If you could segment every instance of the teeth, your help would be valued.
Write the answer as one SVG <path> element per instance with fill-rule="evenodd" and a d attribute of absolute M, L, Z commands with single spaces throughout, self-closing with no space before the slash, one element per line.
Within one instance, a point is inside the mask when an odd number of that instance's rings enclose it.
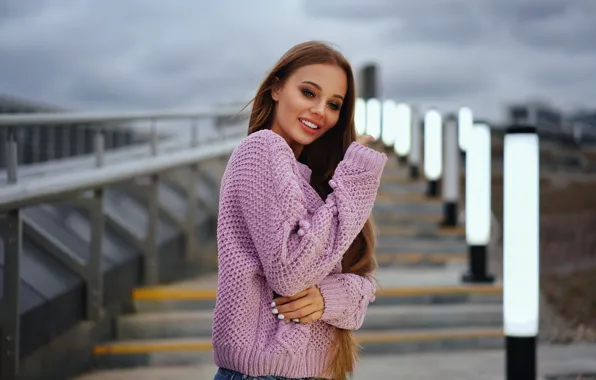
<path fill-rule="evenodd" d="M 305 120 L 301 120 L 302 122 L 303 123 L 313 129 L 319 129 L 319 127 L 314 124 L 310 122 Z"/>

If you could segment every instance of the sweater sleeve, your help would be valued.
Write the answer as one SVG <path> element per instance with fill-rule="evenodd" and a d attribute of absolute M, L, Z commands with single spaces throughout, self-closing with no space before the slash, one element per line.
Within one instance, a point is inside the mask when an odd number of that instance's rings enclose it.
<path fill-rule="evenodd" d="M 362 228 L 370 215 L 378 189 L 382 172 L 387 159 L 386 155 L 355 142 L 350 145 L 329 184 L 334 189 L 318 209 L 310 209 L 301 181 L 295 170 L 296 166 L 292 151 L 283 139 L 269 131 L 257 137 L 248 136 L 249 141 L 236 153 L 232 163 L 232 172 L 226 181 L 234 181 L 235 195 L 265 276 L 273 291 L 282 296 L 291 296 L 322 281 L 331 272 Z"/>
<path fill-rule="evenodd" d="M 375 300 L 376 285 L 372 276 L 362 276 L 355 274 L 347 274 L 342 273 L 329 275 L 318 286 L 323 297 L 325 306 L 321 320 L 329 324 L 342 329 L 352 330 L 356 330 L 360 328 L 364 320 L 369 303 Z"/>

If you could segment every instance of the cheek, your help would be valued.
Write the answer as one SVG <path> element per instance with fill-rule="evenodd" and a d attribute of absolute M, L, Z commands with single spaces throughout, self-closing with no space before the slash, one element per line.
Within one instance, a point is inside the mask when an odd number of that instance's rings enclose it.
<path fill-rule="evenodd" d="M 329 112 L 326 118 L 326 126 L 327 128 L 331 128 L 334 126 L 335 126 L 339 119 L 340 114 L 338 113 L 340 112 Z"/>

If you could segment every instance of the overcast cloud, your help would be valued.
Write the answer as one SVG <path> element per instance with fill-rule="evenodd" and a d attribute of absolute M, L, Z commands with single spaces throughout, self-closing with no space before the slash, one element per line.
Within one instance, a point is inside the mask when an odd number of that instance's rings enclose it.
<path fill-rule="evenodd" d="M 482 117 L 499 118 L 504 103 L 531 98 L 545 99 L 565 109 L 596 106 L 596 0 L 256 0 L 250 1 L 140 0 L 5 0 L 0 3 L 0 93 L 46 102 L 73 109 L 114 109 L 183 108 L 214 103 L 249 100 L 261 79 L 283 52 L 300 41 L 318 39 L 336 43 L 358 70 L 365 62 L 374 61 L 380 65 L 380 87 L 382 96 L 415 103 L 420 107 L 437 106 L 444 110 L 453 110 L 462 104 L 470 105 Z"/>

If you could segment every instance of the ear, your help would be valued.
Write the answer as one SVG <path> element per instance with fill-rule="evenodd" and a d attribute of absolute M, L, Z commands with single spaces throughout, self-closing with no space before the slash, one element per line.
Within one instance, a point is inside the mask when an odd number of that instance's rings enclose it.
<path fill-rule="evenodd" d="M 279 100 L 279 95 L 282 89 L 282 83 L 279 77 L 274 77 L 273 82 L 271 88 L 271 94 L 272 98 L 275 102 Z"/>

